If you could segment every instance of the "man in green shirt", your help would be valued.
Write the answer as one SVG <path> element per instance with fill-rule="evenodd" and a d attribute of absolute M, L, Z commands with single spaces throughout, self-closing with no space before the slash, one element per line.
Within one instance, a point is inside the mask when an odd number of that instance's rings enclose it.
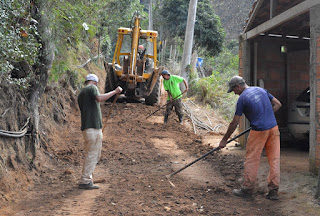
<path fill-rule="evenodd" d="M 182 95 L 184 93 L 188 91 L 188 86 L 186 80 L 180 76 L 172 75 L 166 70 L 163 70 L 161 74 L 163 78 L 163 83 L 164 89 L 168 92 L 168 96 L 167 100 L 168 102 L 166 106 L 166 111 L 164 117 L 164 124 L 166 124 L 168 120 L 168 116 L 170 115 L 173 108 L 174 107 L 175 107 L 175 111 L 178 116 L 179 120 L 179 123 L 182 124 L 183 122 L 183 114 L 182 105 L 181 101 Z M 183 82 L 186 88 L 186 90 L 182 93 L 181 92 L 179 85 L 179 83 L 181 83 Z"/>
<path fill-rule="evenodd" d="M 81 91 L 78 97 L 78 103 L 81 113 L 81 130 L 83 134 L 84 140 L 84 156 L 85 156 L 82 173 L 79 184 L 79 189 L 98 189 L 99 187 L 93 184 L 92 174 L 99 159 L 101 154 L 102 142 L 102 118 L 100 106 L 100 102 L 108 100 L 111 97 L 116 94 L 120 94 L 122 92 L 122 88 L 118 87 L 114 90 L 104 94 L 100 94 L 98 89 L 97 84 L 99 80 L 97 76 L 93 74 L 86 75 L 85 87 Z"/>

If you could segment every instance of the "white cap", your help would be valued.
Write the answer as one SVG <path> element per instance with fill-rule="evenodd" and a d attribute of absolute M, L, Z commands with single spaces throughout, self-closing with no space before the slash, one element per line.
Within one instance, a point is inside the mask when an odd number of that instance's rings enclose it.
<path fill-rule="evenodd" d="M 99 78 L 94 74 L 88 74 L 86 77 L 86 81 L 92 81 L 99 82 Z"/>

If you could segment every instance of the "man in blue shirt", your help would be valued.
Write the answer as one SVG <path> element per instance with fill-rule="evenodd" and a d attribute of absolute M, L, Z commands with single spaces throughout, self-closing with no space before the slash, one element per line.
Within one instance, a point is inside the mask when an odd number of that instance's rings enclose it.
<path fill-rule="evenodd" d="M 281 102 L 263 88 L 257 87 L 249 87 L 241 76 L 234 76 L 229 82 L 229 86 L 228 93 L 233 92 L 240 96 L 238 100 L 234 117 L 228 128 L 226 133 L 218 146 L 223 149 L 226 145 L 228 139 L 237 127 L 240 117 L 244 114 L 251 124 L 251 128 L 246 147 L 246 154 L 244 166 L 244 178 L 241 189 L 237 189 L 233 190 L 233 193 L 238 196 L 245 197 L 252 195 L 260 161 L 260 157 L 264 147 L 265 148 L 269 164 L 268 191 L 267 198 L 271 200 L 279 200 L 278 192 L 280 181 L 280 135 L 274 113 L 281 107 Z"/>

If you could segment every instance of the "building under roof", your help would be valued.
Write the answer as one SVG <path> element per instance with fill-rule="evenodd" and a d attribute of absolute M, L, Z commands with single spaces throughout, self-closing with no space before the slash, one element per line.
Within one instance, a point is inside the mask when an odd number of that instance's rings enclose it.
<path fill-rule="evenodd" d="M 288 110 L 295 99 L 304 89 L 310 87 L 310 109 L 309 140 L 309 157 L 310 171 L 317 173 L 320 166 L 320 114 L 320 74 L 320 0 L 258 0 L 254 3 L 243 31 L 240 36 L 239 65 L 239 75 L 244 77 L 249 86 L 262 86 L 282 102 L 283 106 L 276 114 L 279 127 L 283 132 L 287 128 L 288 122 Z M 242 121 L 239 130 L 243 130 L 248 127 L 248 122 Z M 240 142 L 245 145 L 244 137 Z"/>

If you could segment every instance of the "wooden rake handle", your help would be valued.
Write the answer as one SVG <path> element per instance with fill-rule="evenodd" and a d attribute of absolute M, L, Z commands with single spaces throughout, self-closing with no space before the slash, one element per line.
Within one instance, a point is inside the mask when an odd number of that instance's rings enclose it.
<path fill-rule="evenodd" d="M 103 124 L 104 125 L 102 130 L 102 134 L 103 133 L 106 126 L 108 120 L 111 114 L 111 110 L 112 111 L 115 104 L 120 94 L 116 94 L 110 109 L 105 120 Z"/>

